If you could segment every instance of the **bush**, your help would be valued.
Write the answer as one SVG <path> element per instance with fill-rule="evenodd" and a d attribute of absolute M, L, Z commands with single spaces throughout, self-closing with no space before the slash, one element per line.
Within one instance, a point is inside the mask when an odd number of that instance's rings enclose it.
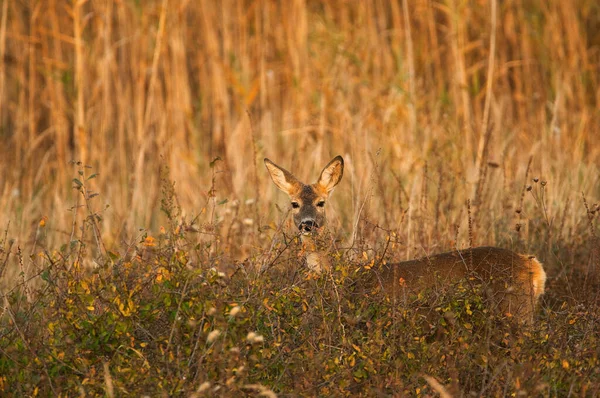
<path fill-rule="evenodd" d="M 189 251 L 185 250 L 185 234 L 163 234 L 158 240 L 145 235 L 127 258 L 109 257 L 92 272 L 86 271 L 64 251 L 44 255 L 42 279 L 35 292 L 24 292 L 24 285 L 9 292 L 2 322 L 0 369 L 2 390 L 17 395 L 104 395 L 147 394 L 227 396 L 264 395 L 293 392 L 303 396 L 429 395 L 442 389 L 451 394 L 500 395 L 566 395 L 570 392 L 593 394 L 600 381 L 598 357 L 598 314 L 567 302 L 556 312 L 543 307 L 533 327 L 524 329 L 488 310 L 479 293 L 460 284 L 441 291 L 427 291 L 396 302 L 378 292 L 359 291 L 355 282 L 364 277 L 360 264 L 332 255 L 333 273 L 316 277 L 305 272 L 301 263 L 290 259 L 287 274 L 274 269 L 258 274 L 241 268 L 230 277 L 205 264 L 191 262 Z"/>

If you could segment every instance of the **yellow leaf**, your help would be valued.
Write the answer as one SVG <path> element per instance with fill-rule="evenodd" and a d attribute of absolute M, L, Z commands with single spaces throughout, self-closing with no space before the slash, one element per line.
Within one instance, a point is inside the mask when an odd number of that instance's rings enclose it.
<path fill-rule="evenodd" d="M 155 239 L 155 238 L 151 236 L 147 236 L 144 240 L 143 245 L 147 247 L 152 247 L 156 246 Z"/>
<path fill-rule="evenodd" d="M 263 304 L 269 311 L 273 311 L 274 309 L 273 307 L 269 305 L 268 301 L 269 301 L 268 297 L 263 300 Z"/>
<path fill-rule="evenodd" d="M 165 267 L 161 267 L 157 269 L 156 282 L 160 282 L 164 280 L 169 280 L 171 275 L 168 269 L 164 268 Z"/>

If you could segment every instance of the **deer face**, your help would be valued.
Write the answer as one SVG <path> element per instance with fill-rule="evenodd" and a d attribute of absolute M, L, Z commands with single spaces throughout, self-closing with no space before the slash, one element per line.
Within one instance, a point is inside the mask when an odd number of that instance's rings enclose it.
<path fill-rule="evenodd" d="M 265 158 L 265 164 L 274 182 L 278 188 L 287 193 L 290 199 L 294 223 L 302 234 L 307 235 L 316 231 L 325 224 L 325 205 L 329 196 L 342 177 L 344 164 L 342 156 L 337 156 L 323 169 L 317 182 L 310 185 L 305 184 L 299 181 L 294 175 Z"/>

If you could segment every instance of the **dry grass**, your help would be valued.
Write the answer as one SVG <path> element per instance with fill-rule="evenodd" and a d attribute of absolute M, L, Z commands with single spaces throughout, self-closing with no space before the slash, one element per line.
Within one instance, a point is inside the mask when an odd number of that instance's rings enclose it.
<path fill-rule="evenodd" d="M 490 244 L 536 254 L 546 265 L 555 294 L 546 300 L 548 309 L 578 300 L 593 290 L 600 249 L 597 219 L 600 196 L 600 111 L 600 8 L 594 0 L 556 1 L 327 1 L 62 1 L 21 2 L 0 0 L 0 181 L 0 225 L 8 228 L 2 251 L 1 286 L 13 286 L 44 272 L 43 252 L 49 259 L 62 243 L 79 251 L 76 258 L 91 267 L 114 254 L 126 259 L 134 246 L 150 236 L 181 228 L 195 236 L 196 258 L 231 272 L 240 264 L 281 264 L 277 249 L 285 237 L 285 200 L 272 185 L 261 161 L 266 156 L 308 181 L 334 155 L 343 154 L 347 167 L 329 209 L 330 226 L 348 262 L 363 256 L 377 258 L 387 235 L 395 243 L 383 252 L 387 258 L 407 259 L 455 247 Z"/>
<path fill-rule="evenodd" d="M 66 211 L 72 204 L 70 159 L 90 164 L 99 175 L 94 187 L 111 207 L 104 217 L 105 233 L 111 239 L 121 230 L 128 237 L 140 226 L 157 226 L 156 211 L 160 193 L 158 166 L 167 164 L 185 214 L 199 210 L 207 200 L 212 178 L 208 163 L 221 156 L 216 183 L 217 199 L 242 200 L 259 196 L 260 222 L 271 219 L 269 205 L 278 200 L 259 161 L 266 155 L 305 176 L 336 154 L 344 155 L 350 165 L 345 185 L 336 196 L 344 230 L 348 230 L 373 173 L 373 157 L 379 150 L 377 179 L 387 192 L 378 192 L 369 213 L 378 220 L 399 220 L 402 209 L 414 208 L 426 161 L 429 165 L 431 186 L 439 177 L 433 173 L 442 170 L 447 187 L 459 180 L 453 199 L 457 209 L 481 182 L 500 191 L 487 203 L 497 215 L 505 212 L 501 204 L 507 196 L 514 209 L 529 157 L 533 157 L 531 175 L 548 180 L 549 210 L 554 218 L 568 201 L 580 210 L 580 191 L 597 200 L 599 149 L 594 143 L 600 124 L 598 111 L 600 40 L 597 22 L 600 11 L 594 1 L 535 3 L 501 2 L 494 19 L 486 2 L 407 2 L 400 5 L 383 2 L 236 2 L 75 2 L 49 1 L 27 4 L 4 0 L 0 32 L 2 59 L 0 96 L 3 176 L 1 183 L 2 226 L 11 220 L 11 233 L 25 240 L 41 216 L 48 216 L 51 228 L 57 233 L 70 231 L 72 218 Z M 409 198 L 400 197 L 392 172 L 400 177 Z M 443 226 L 458 222 L 457 214 L 445 212 Z M 490 138 L 485 135 L 488 125 L 496 126 Z M 485 171 L 487 161 L 501 167 Z"/>

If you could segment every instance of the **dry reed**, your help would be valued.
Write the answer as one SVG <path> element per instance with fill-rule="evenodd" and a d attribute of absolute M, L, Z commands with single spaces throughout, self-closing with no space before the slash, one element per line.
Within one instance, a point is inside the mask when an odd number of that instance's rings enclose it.
<path fill-rule="evenodd" d="M 251 247 L 261 246 L 260 230 L 274 218 L 272 202 L 281 202 L 264 171 L 256 168 L 257 160 L 268 155 L 304 178 L 335 154 L 342 154 L 348 161 L 348 176 L 334 197 L 333 225 L 351 237 L 359 206 L 369 189 L 373 165 L 368 159 L 380 148 L 383 168 L 378 175 L 379 193 L 387 198 L 369 202 L 369 215 L 377 224 L 391 225 L 421 205 L 416 222 L 427 222 L 419 228 L 402 228 L 412 255 L 448 247 L 456 226 L 465 225 L 461 204 L 471 198 L 477 227 L 493 234 L 475 232 L 476 244 L 507 242 L 510 228 L 494 229 L 495 219 L 524 209 L 519 187 L 531 156 L 531 172 L 545 177 L 553 188 L 546 191 L 549 214 L 565 214 L 564 206 L 583 192 L 593 201 L 598 198 L 599 129 L 600 71 L 598 8 L 593 0 L 536 2 L 384 1 L 235 1 L 203 2 L 63 1 L 19 2 L 4 0 L 0 6 L 0 131 L 1 138 L 0 221 L 23 246 L 32 242 L 31 233 L 43 215 L 48 217 L 46 248 L 68 236 L 73 219 L 66 211 L 76 202 L 70 182 L 76 172 L 68 163 L 71 159 L 89 164 L 98 175 L 91 187 L 100 194 L 97 205 L 111 204 L 102 217 L 102 234 L 109 247 L 136 236 L 139 227 L 157 228 L 166 222 L 157 213 L 160 197 L 159 165 L 167 165 L 184 217 L 198 216 L 214 194 L 213 209 L 222 220 L 231 204 L 261 199 L 241 210 L 241 216 L 253 219 L 255 234 L 245 234 L 237 256 L 244 256 Z M 430 161 L 442 164 L 445 191 L 432 201 L 417 194 L 431 192 L 422 165 Z M 509 192 L 487 194 L 483 204 L 483 177 L 487 187 L 502 187 Z M 501 163 L 502 171 L 482 175 L 488 161 Z M 574 234 L 576 219 L 562 217 L 561 226 Z M 228 237 L 235 222 L 220 224 L 220 232 Z M 469 228 L 460 227 L 462 245 L 467 244 Z M 568 241 L 574 237 L 562 230 L 554 235 Z M 217 156 L 222 159 L 211 173 L 211 163 Z M 493 143 L 489 139 L 490 125 L 495 125 Z M 77 226 L 83 224 L 83 214 L 76 213 Z M 398 182 L 408 191 L 397 195 Z M 228 198 L 230 204 L 215 205 Z"/>

